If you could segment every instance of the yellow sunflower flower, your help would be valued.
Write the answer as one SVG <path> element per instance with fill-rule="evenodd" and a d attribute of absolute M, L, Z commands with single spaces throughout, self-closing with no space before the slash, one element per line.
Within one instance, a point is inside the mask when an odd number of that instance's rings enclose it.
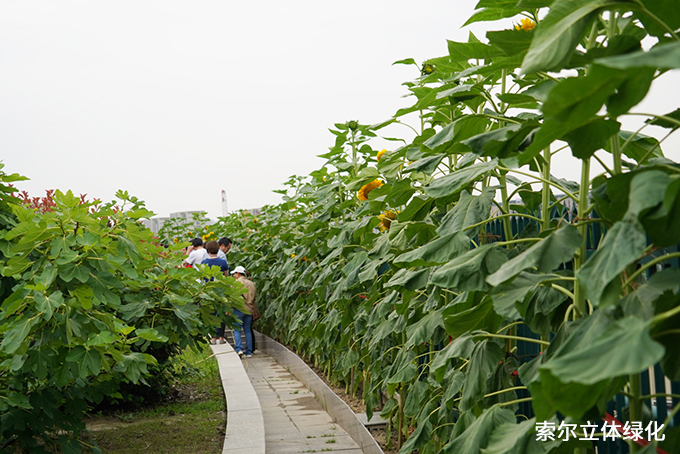
<path fill-rule="evenodd" d="M 396 219 L 397 213 L 391 210 L 387 210 L 389 211 L 384 211 L 382 214 L 378 216 L 381 220 L 381 222 L 379 226 L 381 230 L 382 231 L 389 230 L 391 225 L 391 222 Z"/>
<path fill-rule="evenodd" d="M 382 150 L 377 153 L 377 160 L 380 161 L 381 156 L 385 154 L 388 151 L 385 149 Z"/>
<path fill-rule="evenodd" d="M 521 18 L 520 24 L 515 25 L 515 30 L 520 30 L 529 31 L 536 27 L 536 23 L 530 19 L 526 18 L 522 19 Z"/>
<path fill-rule="evenodd" d="M 374 189 L 381 187 L 383 184 L 381 181 L 377 179 L 363 186 L 358 192 L 357 196 L 359 200 L 364 201 L 368 200 L 368 194 Z"/>

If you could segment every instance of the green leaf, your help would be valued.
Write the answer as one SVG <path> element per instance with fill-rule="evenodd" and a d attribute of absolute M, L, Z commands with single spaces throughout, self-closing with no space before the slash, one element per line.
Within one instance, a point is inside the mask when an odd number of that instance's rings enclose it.
<path fill-rule="evenodd" d="M 654 69 L 675 69 L 680 68 L 680 42 L 674 41 L 675 42 L 664 44 L 660 44 L 647 51 L 642 50 L 635 52 L 626 54 L 603 58 L 595 60 L 595 63 L 612 68 L 619 69 L 653 68 Z"/>
<path fill-rule="evenodd" d="M 402 269 L 397 272 L 385 285 L 386 288 L 395 287 L 403 287 L 409 290 L 413 291 L 423 287 L 427 284 L 430 270 L 427 267 L 426 269 L 418 270 Z"/>
<path fill-rule="evenodd" d="M 40 318 L 36 317 L 32 318 L 22 318 L 11 324 L 9 329 L 5 332 L 2 342 L 0 345 L 0 349 L 4 350 L 4 353 L 11 355 L 24 344 L 25 341 L 33 326 L 40 322 Z"/>
<path fill-rule="evenodd" d="M 495 370 L 499 362 L 504 358 L 504 354 L 501 348 L 495 343 L 489 340 L 485 340 L 478 343 L 475 348 L 470 359 L 467 369 L 466 378 L 463 388 L 460 409 L 466 411 L 473 408 L 489 390 L 487 388 L 487 382 L 489 377 Z"/>
<path fill-rule="evenodd" d="M 634 133 L 627 131 L 619 131 L 619 138 L 622 153 L 629 158 L 634 160 L 639 164 L 647 164 L 650 158 L 662 157 L 663 155 L 659 142 L 656 138 L 650 137 L 639 133 L 633 136 Z M 609 146 L 604 148 L 610 150 Z"/>
<path fill-rule="evenodd" d="M 506 260 L 506 255 L 491 244 L 487 244 L 474 249 L 442 266 L 433 273 L 430 282 L 443 288 L 451 288 L 460 291 L 485 290 L 489 288 L 485 278 L 490 274 L 494 274 Z"/>
<path fill-rule="evenodd" d="M 546 371 L 559 378 L 564 383 L 574 382 L 587 385 L 591 385 L 607 379 L 641 372 L 660 360 L 664 354 L 664 347 L 652 340 L 649 334 L 649 323 L 634 317 L 626 317 L 615 322 L 587 345 L 582 345 L 572 350 L 561 349 L 558 357 L 551 359 L 543 364 L 540 369 L 542 374 Z"/>
<path fill-rule="evenodd" d="M 48 320 L 52 317 L 53 311 L 59 307 L 64 304 L 63 296 L 61 291 L 57 291 L 52 293 L 48 296 L 41 292 L 34 292 L 34 299 L 36 303 L 36 307 L 39 311 L 44 313 L 44 320 Z"/>
<path fill-rule="evenodd" d="M 674 176 L 667 188 L 663 197 L 663 201 L 658 208 L 642 217 L 641 220 L 646 232 L 654 244 L 661 247 L 666 247 L 674 245 L 680 242 L 680 178 Z"/>
<path fill-rule="evenodd" d="M 533 32 L 527 32 L 523 30 L 518 30 L 510 29 L 512 30 L 490 31 L 486 33 L 487 38 L 490 44 L 501 49 L 507 56 L 512 56 L 529 50 L 534 34 Z"/>
<path fill-rule="evenodd" d="M 465 235 L 469 237 L 474 237 L 478 232 L 481 226 L 469 229 L 466 228 L 486 220 L 489 216 L 492 203 L 495 194 L 495 190 L 491 188 L 484 188 L 480 196 L 473 196 L 467 191 L 463 191 L 458 202 L 451 211 L 446 214 L 436 232 L 441 236 L 449 235 L 464 230 Z"/>
<path fill-rule="evenodd" d="M 502 317 L 495 312 L 493 306 L 493 301 L 490 297 L 486 297 L 480 303 L 473 307 L 460 312 L 456 305 L 451 305 L 444 309 L 442 315 L 446 331 L 451 336 L 455 338 L 465 333 L 477 330 L 491 331 L 495 332 L 502 321 Z"/>
<path fill-rule="evenodd" d="M 145 328 L 141 329 L 137 328 L 136 331 L 137 336 L 143 339 L 151 341 L 160 342 L 168 342 L 168 337 L 159 333 L 156 329 L 150 328 Z"/>
<path fill-rule="evenodd" d="M 433 311 L 425 315 L 418 321 L 408 326 L 406 332 L 408 340 L 405 345 L 405 348 L 410 348 L 415 345 L 419 345 L 432 339 L 437 328 L 440 327 L 444 327 L 441 310 Z"/>
<path fill-rule="evenodd" d="M 496 286 L 519 274 L 520 272 L 530 268 L 534 268 L 541 272 L 548 272 L 554 270 L 561 264 L 571 260 L 575 251 L 580 247 L 582 240 L 577 228 L 570 225 L 566 225 L 552 233 L 519 255 L 503 264 L 496 272 L 487 278 L 487 282 L 493 286 Z"/>
<path fill-rule="evenodd" d="M 393 62 L 392 65 L 402 64 L 407 65 L 411 64 L 415 65 L 416 63 L 414 59 L 412 58 L 406 58 L 408 59 L 404 59 Z"/>
<path fill-rule="evenodd" d="M 457 62 L 461 61 L 466 62 L 471 59 L 477 59 L 488 60 L 494 57 L 503 55 L 503 52 L 499 49 L 489 45 L 478 42 L 461 43 L 447 40 L 449 55 L 452 61 Z"/>
<path fill-rule="evenodd" d="M 491 434 L 487 447 L 481 450 L 481 454 L 542 454 L 546 452 L 533 435 L 536 422 L 535 417 L 518 423 L 508 423 L 497 426 Z"/>
<path fill-rule="evenodd" d="M 468 237 L 462 234 L 454 233 L 434 240 L 421 247 L 400 255 L 394 261 L 394 265 L 398 267 L 410 267 L 439 265 L 447 262 L 463 254 L 469 250 L 470 244 Z"/>
<path fill-rule="evenodd" d="M 432 198 L 425 196 L 415 196 L 401 213 L 399 213 L 397 219 L 401 222 L 412 220 L 422 220 L 427 213 L 434 202 Z"/>
<path fill-rule="evenodd" d="M 422 144 L 432 150 L 442 145 L 452 142 L 459 142 L 480 133 L 484 132 L 489 122 L 488 117 L 481 115 L 465 115 L 446 125 L 437 133 Z"/>
<path fill-rule="evenodd" d="M 575 158 L 586 159 L 591 157 L 597 150 L 605 148 L 608 144 L 611 137 L 618 132 L 621 126 L 619 122 L 609 119 L 597 118 L 590 122 L 564 135 L 564 138 L 569 145 Z"/>
<path fill-rule="evenodd" d="M 556 0 L 551 4 L 550 13 L 536 26 L 535 35 L 530 48 L 522 64 L 522 72 L 526 74 L 539 71 L 558 70 L 569 60 L 576 46 L 584 35 L 586 29 L 595 18 L 600 9 L 611 3 L 616 3 L 609 0 Z"/>
<path fill-rule="evenodd" d="M 112 333 L 108 331 L 100 331 L 102 332 L 95 333 L 90 336 L 87 342 L 87 346 L 102 346 L 114 343 L 115 339 Z"/>
<path fill-rule="evenodd" d="M 404 169 L 404 173 L 416 171 L 422 172 L 428 175 L 430 175 L 436 170 L 439 165 L 441 161 L 446 155 L 444 154 L 436 154 L 438 155 L 428 156 L 418 160 L 409 165 Z"/>
<path fill-rule="evenodd" d="M 664 114 L 663 116 L 676 120 L 677 122 L 670 121 L 662 118 L 656 118 L 652 120 L 646 120 L 646 123 L 662 127 L 663 128 L 673 129 L 677 129 L 680 125 L 680 107 L 672 112 Z"/>
<path fill-rule="evenodd" d="M 427 443 L 431 441 L 432 424 L 428 417 L 423 421 L 419 421 L 416 429 L 408 438 L 400 450 L 398 454 L 407 454 L 412 452 L 417 449 L 422 448 Z"/>
<path fill-rule="evenodd" d="M 518 124 L 512 124 L 508 126 L 480 134 L 462 142 L 474 153 L 480 156 L 487 156 L 503 158 L 507 158 L 513 153 L 524 150 L 529 144 L 524 140 L 538 127 L 538 123 L 534 121 L 528 121 Z"/>
<path fill-rule="evenodd" d="M 494 21 L 506 18 L 512 17 L 522 12 L 522 10 L 515 7 L 516 2 L 497 2 L 508 5 L 510 6 L 498 7 L 489 7 L 475 13 L 469 18 L 463 26 L 466 26 L 475 22 L 488 21 Z M 513 3 L 513 6 L 508 4 Z M 477 8 L 479 8 L 478 4 Z"/>
<path fill-rule="evenodd" d="M 668 28 L 675 30 L 680 29 L 680 11 L 678 11 L 677 4 L 674 0 L 640 0 L 648 12 L 639 10 L 638 16 L 644 25 L 646 30 L 651 34 L 658 37 L 662 37 L 668 33 Z M 656 20 L 662 20 L 667 27 L 661 26 Z"/>
<path fill-rule="evenodd" d="M 457 437 L 452 440 L 443 449 L 443 454 L 457 454 L 461 453 L 470 454 L 480 454 L 482 449 L 488 445 L 491 433 L 499 426 L 510 423 L 515 423 L 515 416 L 512 410 L 496 406 L 493 406 L 485 411 Z"/>
<path fill-rule="evenodd" d="M 553 280 L 561 276 L 553 274 L 533 274 L 522 272 L 514 279 L 508 282 L 498 285 L 494 287 L 492 296 L 494 303 L 494 308 L 496 312 L 504 317 L 514 320 L 520 319 L 521 315 L 517 310 L 515 303 L 523 301 L 528 294 L 532 293 L 544 282 L 548 280 Z"/>
<path fill-rule="evenodd" d="M 445 347 L 441 350 L 437 351 L 431 364 L 430 369 L 431 373 L 437 381 L 441 382 L 443 379 L 451 359 L 456 358 L 469 358 L 474 348 L 475 344 L 470 335 L 469 334 L 465 334 L 452 341 Z"/>
<path fill-rule="evenodd" d="M 479 163 L 462 169 L 457 170 L 450 174 L 444 176 L 435 180 L 429 186 L 425 188 L 427 193 L 432 197 L 439 198 L 446 197 L 457 193 L 490 171 L 497 167 L 497 163 L 494 159 L 492 161 Z"/>

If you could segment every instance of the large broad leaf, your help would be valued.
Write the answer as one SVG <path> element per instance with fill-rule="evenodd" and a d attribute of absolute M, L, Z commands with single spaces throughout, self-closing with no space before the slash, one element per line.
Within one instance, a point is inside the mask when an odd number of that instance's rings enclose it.
<path fill-rule="evenodd" d="M 44 313 L 44 319 L 48 320 L 52 317 L 53 311 L 59 307 L 64 303 L 64 299 L 61 291 L 56 291 L 47 296 L 41 292 L 34 292 L 34 299 L 36 303 L 36 307 L 39 311 Z"/>
<path fill-rule="evenodd" d="M 449 235 L 462 230 L 471 238 L 477 234 L 479 227 L 465 230 L 466 228 L 486 220 L 489 216 L 492 202 L 495 195 L 495 190 L 491 188 L 484 188 L 480 196 L 472 196 L 468 191 L 463 191 L 458 202 L 453 209 L 446 214 L 436 232 L 441 236 Z"/>
<path fill-rule="evenodd" d="M 486 297 L 477 305 L 468 309 L 461 311 L 454 305 L 449 306 L 443 310 L 442 315 L 446 330 L 449 335 L 455 338 L 465 333 L 476 330 L 495 331 L 499 327 L 502 322 L 503 318 L 496 313 L 493 306 L 493 301 L 490 297 Z"/>
<path fill-rule="evenodd" d="M 437 239 L 421 247 L 403 254 L 393 261 L 395 266 L 400 267 L 431 266 L 443 264 L 469 251 L 470 243 L 469 238 L 462 233 L 453 233 Z"/>
<path fill-rule="evenodd" d="M 500 31 L 489 31 L 486 35 L 491 45 L 495 46 L 501 49 L 506 55 L 510 56 L 519 54 L 528 50 L 531 44 L 533 37 L 533 33 L 529 33 L 524 31 L 510 30 L 504 30 Z"/>
<path fill-rule="evenodd" d="M 491 434 L 487 447 L 481 450 L 481 454 L 542 454 L 546 452 L 541 443 L 537 441 L 534 435 L 536 421 L 535 417 L 518 423 L 509 423 L 503 424 L 495 428 Z"/>
<path fill-rule="evenodd" d="M 676 0 L 640 0 L 648 12 L 639 9 L 637 15 L 643 23 L 646 29 L 651 34 L 658 37 L 662 37 L 668 33 L 668 29 L 677 30 L 680 26 L 680 12 Z M 662 20 L 668 27 L 661 26 L 657 21 Z"/>
<path fill-rule="evenodd" d="M 452 173 L 437 179 L 426 188 L 427 193 L 433 197 L 445 197 L 459 192 L 470 184 L 476 181 L 482 176 L 494 169 L 497 165 L 497 161 L 493 160 L 492 161 L 479 163 L 462 169 L 457 170 Z"/>
<path fill-rule="evenodd" d="M 634 160 L 639 164 L 646 164 L 651 158 L 662 157 L 663 155 L 659 142 L 656 138 L 650 137 L 639 133 L 635 134 L 628 131 L 620 131 L 618 135 L 622 153 L 629 158 Z M 610 143 L 604 148 L 611 153 Z"/>
<path fill-rule="evenodd" d="M 580 345 L 573 350 L 561 349 L 559 356 L 544 363 L 540 368 L 541 372 L 547 371 L 564 383 L 574 382 L 587 385 L 592 385 L 598 382 L 612 378 L 641 372 L 660 360 L 664 354 L 664 347 L 650 338 L 649 331 L 649 323 L 634 317 L 626 317 L 615 322 L 597 336 L 587 345 Z"/>
<path fill-rule="evenodd" d="M 522 72 L 527 73 L 550 70 L 558 70 L 567 62 L 591 21 L 595 19 L 599 10 L 609 4 L 616 4 L 617 2 L 610 0 L 557 0 L 551 4 L 550 13 L 537 25 L 535 35 L 530 48 L 522 64 Z"/>
<path fill-rule="evenodd" d="M 408 339 L 405 345 L 405 348 L 410 348 L 415 345 L 418 345 L 431 340 L 434 336 L 435 331 L 439 327 L 445 327 L 442 318 L 442 311 L 438 310 L 427 314 L 417 322 L 409 326 L 406 331 L 406 335 Z"/>
<path fill-rule="evenodd" d="M 534 136 L 532 144 L 526 149 L 529 154 L 537 150 L 541 150 L 557 139 L 561 139 L 564 135 L 596 120 L 596 115 L 611 96 L 615 94 L 618 87 L 625 81 L 628 74 L 624 72 L 595 65 L 585 77 L 572 77 L 561 81 L 550 90 L 542 108 L 545 120 Z"/>
<path fill-rule="evenodd" d="M 457 437 L 444 447 L 442 452 L 445 454 L 457 454 L 461 453 L 470 454 L 480 454 L 482 449 L 488 445 L 491 433 L 499 426 L 510 423 L 514 424 L 516 419 L 513 411 L 501 407 L 495 406 L 486 410 L 476 419 Z"/>
<path fill-rule="evenodd" d="M 494 308 L 497 313 L 507 318 L 515 320 L 520 318 L 520 314 L 517 310 L 516 303 L 525 299 L 529 294 L 534 292 L 544 281 L 559 279 L 561 276 L 554 274 L 531 274 L 526 272 L 522 272 L 513 280 L 503 284 L 494 287 L 492 296 L 494 303 Z"/>
<path fill-rule="evenodd" d="M 512 124 L 508 126 L 480 134 L 462 142 L 470 148 L 472 152 L 480 156 L 488 156 L 502 158 L 510 157 L 513 153 L 523 150 L 529 145 L 525 140 L 529 134 L 537 128 L 539 122 L 533 121 L 527 121 L 519 124 Z"/>
<path fill-rule="evenodd" d="M 431 441 L 432 424 L 428 417 L 423 421 L 418 421 L 418 425 L 416 429 L 409 437 L 404 444 L 399 452 L 401 454 L 406 454 L 423 447 L 426 444 Z"/>
<path fill-rule="evenodd" d="M 418 270 L 403 269 L 398 271 L 385 285 L 386 288 L 395 287 L 402 287 L 412 291 L 424 287 L 428 282 L 429 270 L 427 267 L 426 269 Z"/>
<path fill-rule="evenodd" d="M 570 146 L 572 153 L 576 158 L 583 159 L 589 158 L 598 150 L 606 147 L 611 137 L 619 131 L 621 124 L 614 120 L 601 118 L 597 117 L 591 122 L 565 134 L 564 138 Z"/>
<path fill-rule="evenodd" d="M 571 260 L 575 251 L 580 247 L 582 240 L 577 228 L 570 225 L 568 225 L 554 232 L 524 252 L 505 263 L 493 274 L 487 277 L 487 282 L 493 286 L 495 286 L 510 279 L 528 268 L 534 268 L 542 272 L 548 272 L 554 270 L 561 264 Z"/>
<path fill-rule="evenodd" d="M 636 52 L 604 58 L 596 60 L 598 64 L 609 67 L 619 69 L 651 68 L 658 69 L 675 69 L 680 68 L 680 42 L 675 41 L 671 43 L 658 45 L 647 51 L 641 50 Z"/>
<path fill-rule="evenodd" d="M 432 373 L 437 381 L 441 381 L 447 371 L 447 367 L 451 359 L 456 358 L 469 358 L 474 348 L 475 344 L 470 335 L 465 334 L 451 341 L 444 349 L 437 351 L 430 367 L 431 375 Z"/>
<path fill-rule="evenodd" d="M 505 254 L 492 244 L 488 244 L 474 249 L 444 265 L 435 271 L 431 277 L 431 283 L 441 287 L 455 289 L 459 291 L 485 290 L 490 287 L 486 282 L 486 277 L 490 274 L 496 272 L 503 263 L 507 260 Z"/>
<path fill-rule="evenodd" d="M 473 408 L 482 398 L 487 392 L 487 383 L 488 379 L 504 356 L 502 349 L 495 343 L 488 340 L 485 340 L 478 343 L 473 352 L 467 367 L 466 379 L 464 384 L 460 406 L 461 411 L 466 411 Z"/>
<path fill-rule="evenodd" d="M 459 142 L 480 133 L 484 132 L 489 122 L 488 117 L 480 115 L 465 115 L 442 128 L 438 133 L 431 137 L 422 144 L 428 148 L 434 149 L 442 145 L 452 142 Z"/>
<path fill-rule="evenodd" d="M 669 185 L 665 192 L 662 204 L 655 210 L 640 219 L 647 233 L 654 244 L 663 247 L 672 246 L 680 242 L 680 178 L 673 176 Z"/>
<path fill-rule="evenodd" d="M 596 306 L 600 304 L 600 300 L 608 284 L 614 280 L 626 267 L 641 256 L 646 246 L 646 238 L 645 233 L 638 221 L 621 221 L 615 225 L 606 235 L 602 244 L 597 250 L 575 274 L 584 289 L 586 297 Z"/>
<path fill-rule="evenodd" d="M 426 196 L 417 196 L 413 198 L 402 212 L 398 214 L 398 221 L 403 222 L 410 220 L 422 220 L 428 212 L 434 201 L 433 199 Z"/>
<path fill-rule="evenodd" d="M 22 318 L 10 324 L 10 328 L 4 333 L 3 339 L 0 345 L 0 351 L 6 354 L 13 354 L 17 349 L 23 345 L 26 338 L 30 332 L 33 326 L 40 322 L 39 318 L 35 317 L 33 318 Z"/>
<path fill-rule="evenodd" d="M 449 54 L 451 61 L 458 62 L 466 62 L 471 59 L 481 59 L 486 60 L 494 57 L 503 55 L 503 52 L 499 49 L 489 45 L 482 43 L 470 32 L 470 38 L 468 43 L 463 43 L 451 41 L 447 41 Z"/>

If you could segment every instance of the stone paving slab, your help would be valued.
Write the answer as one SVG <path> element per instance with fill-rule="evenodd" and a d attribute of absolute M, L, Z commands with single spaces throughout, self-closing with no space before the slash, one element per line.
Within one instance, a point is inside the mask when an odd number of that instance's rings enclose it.
<path fill-rule="evenodd" d="M 256 350 L 254 357 L 243 360 L 243 365 L 260 402 L 265 426 L 266 454 L 291 454 L 315 452 L 336 452 L 346 454 L 363 454 L 358 445 L 328 414 L 310 391 L 289 372 L 272 358 Z"/>

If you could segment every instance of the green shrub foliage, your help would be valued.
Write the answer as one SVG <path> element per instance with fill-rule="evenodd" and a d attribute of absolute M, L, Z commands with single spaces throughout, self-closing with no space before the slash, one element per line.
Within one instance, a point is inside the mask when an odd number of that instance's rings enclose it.
<path fill-rule="evenodd" d="M 118 204 L 87 202 L 69 192 L 55 191 L 48 209 L 32 208 L 9 198 L 3 199 L 3 215 L 7 220 L 7 228 L 1 232 L 0 247 L 3 289 L 7 289 L 0 311 L 0 452 L 14 452 L 17 448 L 29 452 L 80 452 L 84 411 L 106 398 L 121 399 L 121 385 L 144 383 L 151 367 L 165 360 L 174 351 L 203 342 L 219 322 L 214 314 L 230 310 L 228 299 L 238 302 L 240 287 L 234 280 L 220 275 L 219 270 L 198 270 L 179 267 L 182 257 L 160 246 L 139 220 L 151 215 L 142 202 L 121 191 Z M 2 173 L 3 181 L 12 180 Z"/>

